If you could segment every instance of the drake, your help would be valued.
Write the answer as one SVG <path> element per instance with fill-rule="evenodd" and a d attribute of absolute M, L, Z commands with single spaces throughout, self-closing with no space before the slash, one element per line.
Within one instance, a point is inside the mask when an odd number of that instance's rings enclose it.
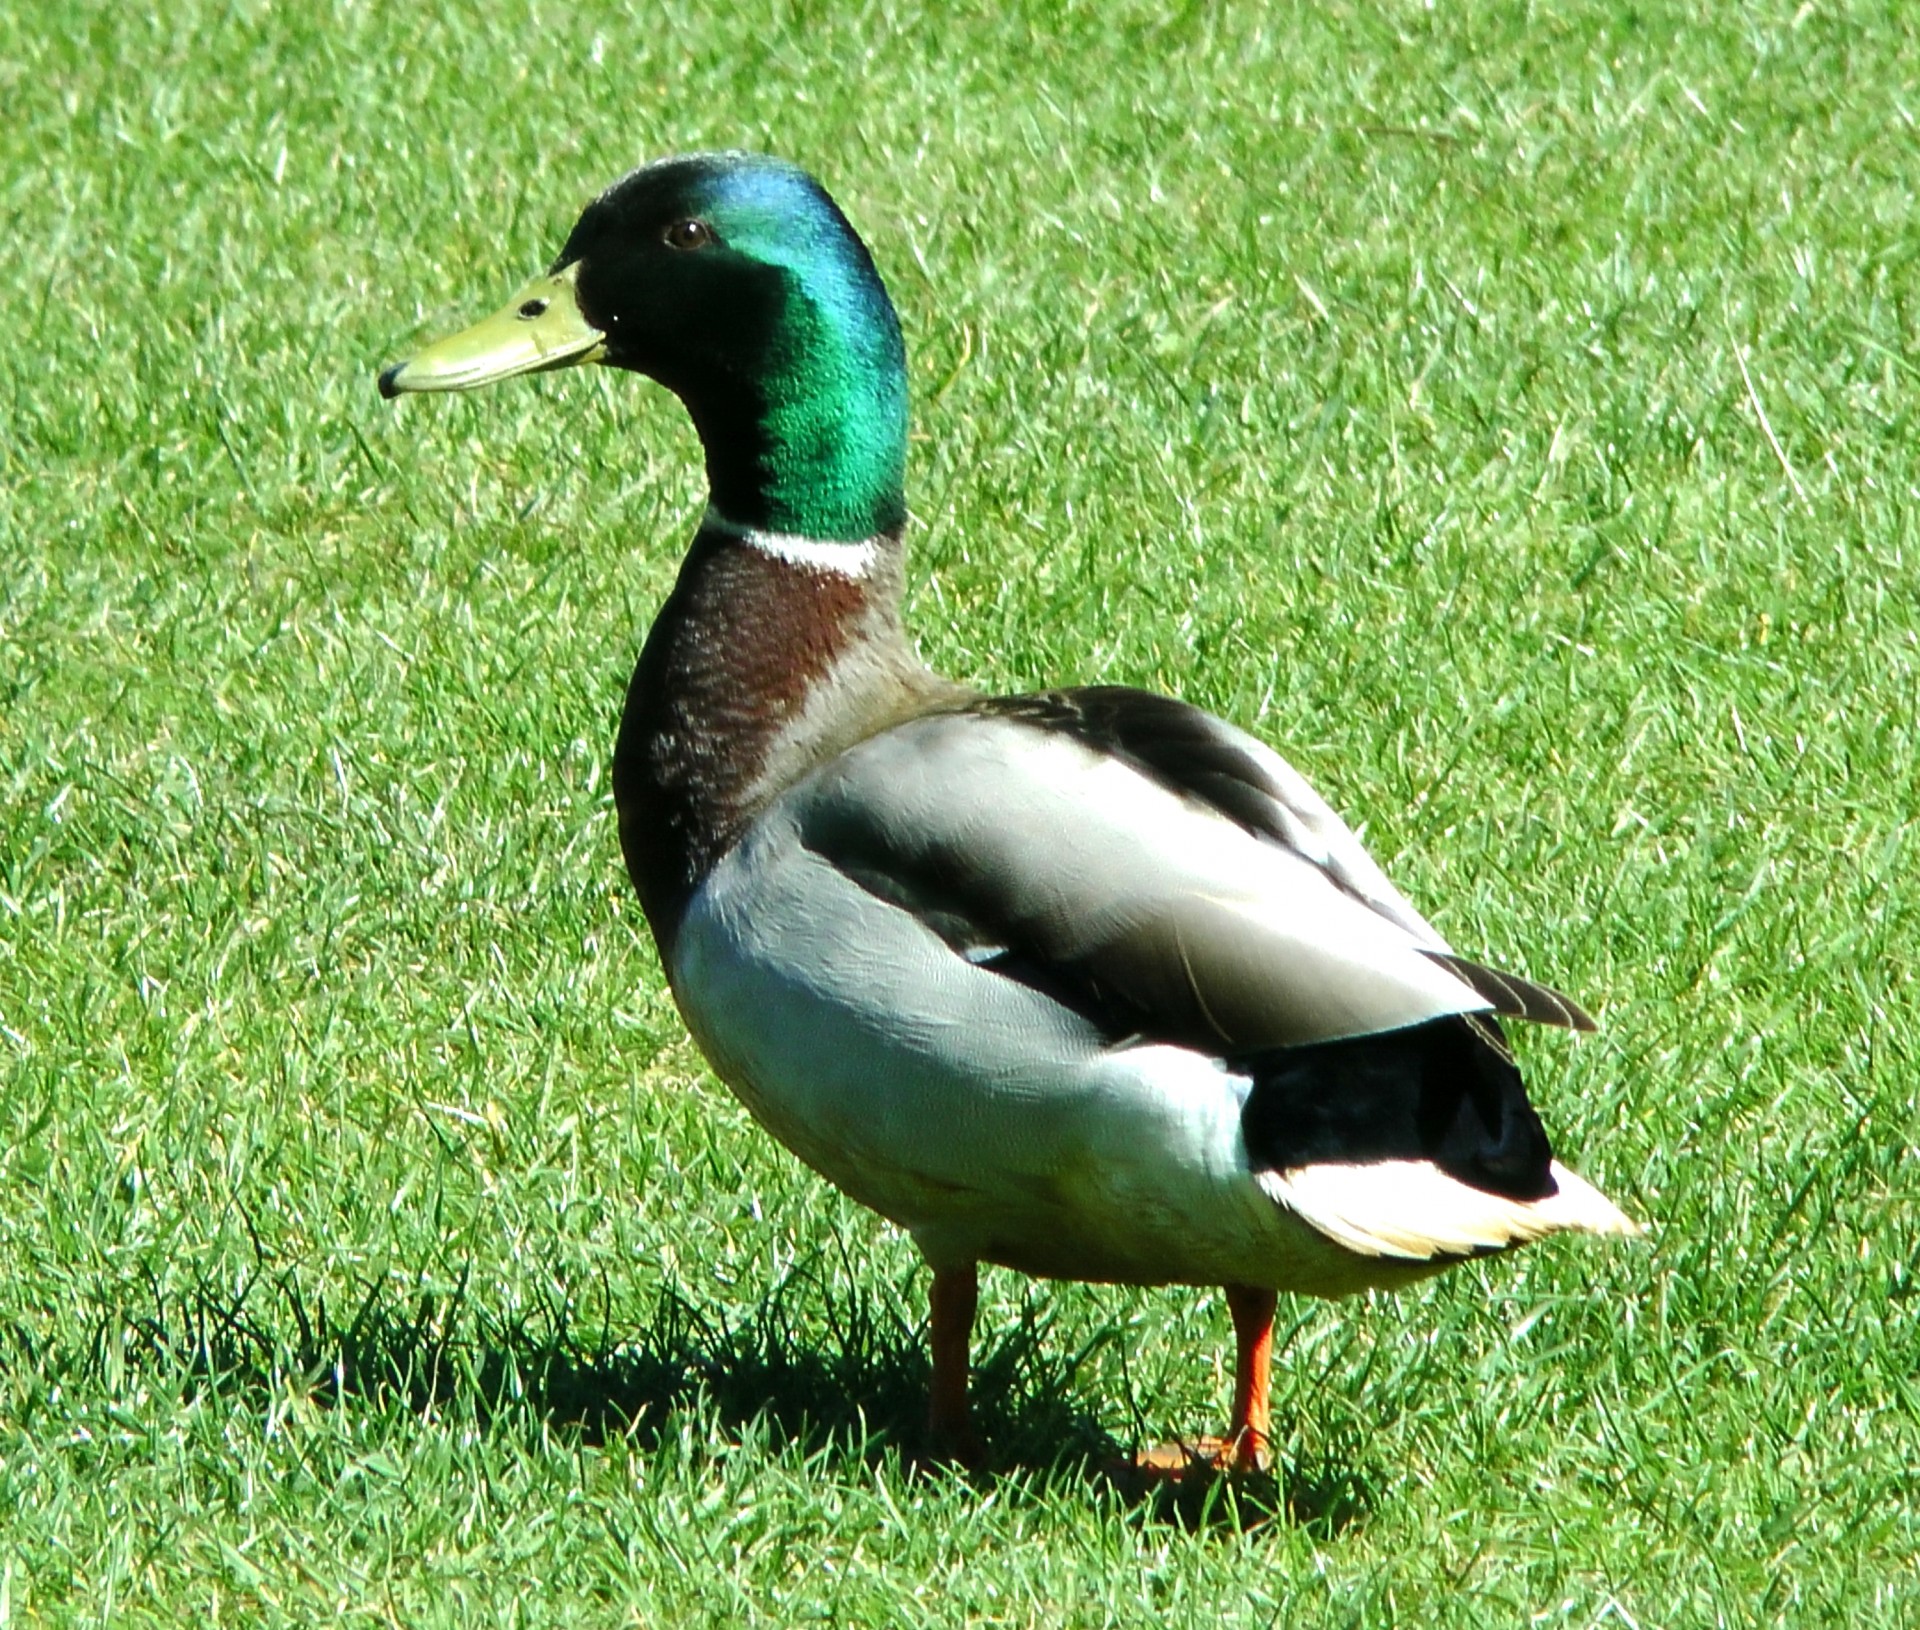
<path fill-rule="evenodd" d="M 554 262 L 499 313 L 383 372 L 382 394 L 457 390 L 592 361 L 648 375 L 681 398 L 704 444 L 709 505 L 630 681 L 612 778 L 622 849 L 681 1013 L 714 1070 L 772 1134 L 831 1182 L 908 1231 L 931 1268 L 932 1436 L 945 1452 L 976 1461 L 966 1374 L 980 1263 L 1093 1282 L 1224 1286 L 1238 1346 L 1231 1421 L 1197 1458 L 1244 1470 L 1264 1463 L 1269 1433 L 1268 1368 L 1276 1291 L 1332 1296 L 1410 1283 L 1460 1261 L 1564 1231 L 1628 1235 L 1636 1225 L 1553 1156 L 1500 1029 L 1510 1016 L 1582 1030 L 1593 1022 L 1566 996 L 1459 956 L 1384 876 L 1346 826 L 1286 762 L 1252 736 L 1177 700 L 1112 685 L 987 698 L 932 674 L 917 657 L 900 619 L 908 409 L 904 348 L 895 313 L 866 247 L 820 184 L 794 165 L 754 154 L 675 157 L 634 171 L 588 205 Z"/>

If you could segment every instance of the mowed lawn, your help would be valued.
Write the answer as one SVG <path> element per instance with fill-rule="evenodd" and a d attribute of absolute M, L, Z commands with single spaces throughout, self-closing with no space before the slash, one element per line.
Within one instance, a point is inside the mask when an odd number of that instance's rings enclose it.
<path fill-rule="evenodd" d="M 1920 1619 L 1920 1113 L 1920 737 L 1919 44 L 1902 5 L 1004 4 L 564 5 L 11 4 L 0 14 L 0 891 L 0 1624 L 1905 1625 Z M 915 393 L 911 615 L 933 663 L 990 689 L 1105 680 L 1171 689 L 1264 735 L 1316 782 L 1460 949 L 1568 989 L 1603 1017 L 1599 1036 L 1526 1035 L 1525 1061 L 1560 1154 L 1652 1227 L 1645 1243 L 1559 1242 L 1386 1299 L 1283 1303 L 1275 1385 L 1279 1478 L 1183 1499 L 1127 1497 L 1099 1469 L 1133 1444 L 1219 1426 L 1231 1354 L 1218 1292 L 1113 1290 L 986 1275 L 976 1380 L 997 1477 L 919 1469 L 925 1275 L 905 1240 L 799 1168 L 714 1082 L 681 1029 L 617 855 L 606 764 L 628 670 L 703 499 L 697 443 L 664 392 L 597 369 L 391 407 L 373 392 L 377 367 L 497 304 L 553 255 L 583 201 L 643 157 L 709 145 L 774 149 L 819 171 L 868 239 L 902 311 Z"/>

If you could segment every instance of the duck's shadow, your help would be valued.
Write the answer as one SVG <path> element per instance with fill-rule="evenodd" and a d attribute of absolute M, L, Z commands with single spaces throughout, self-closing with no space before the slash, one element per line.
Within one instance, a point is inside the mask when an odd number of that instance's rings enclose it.
<path fill-rule="evenodd" d="M 415 1411 L 467 1410 L 493 1430 L 567 1428 L 592 1444 L 622 1439 L 645 1449 L 657 1446 L 690 1411 L 715 1419 L 729 1435 L 758 1433 L 772 1446 L 877 1464 L 896 1458 L 916 1473 L 954 1475 L 924 1459 L 929 1370 L 923 1335 L 856 1293 L 835 1295 L 797 1275 L 738 1320 L 703 1312 L 673 1291 L 664 1291 L 644 1326 L 616 1332 L 605 1318 L 584 1331 L 569 1307 L 543 1305 L 530 1316 L 502 1319 L 471 1307 L 463 1287 L 402 1305 L 390 1291 L 370 1290 L 346 1319 L 320 1301 L 310 1305 L 290 1276 L 219 1294 L 206 1287 L 168 1297 L 153 1285 L 152 1311 L 117 1320 L 137 1353 L 177 1374 L 188 1390 L 263 1388 L 325 1406 L 353 1398 L 400 1399 Z M 1345 1463 L 1289 1464 L 1270 1474 L 1152 1481 L 1132 1473 L 1132 1453 L 1071 1399 L 1073 1373 L 1086 1354 L 1062 1354 L 1030 1306 L 1018 1324 L 979 1344 L 971 1380 L 977 1426 L 991 1448 L 991 1471 L 969 1475 L 1004 1494 L 1076 1482 L 1147 1520 L 1214 1532 L 1247 1530 L 1281 1520 L 1333 1535 L 1367 1519 L 1372 1506 L 1371 1477 Z"/>

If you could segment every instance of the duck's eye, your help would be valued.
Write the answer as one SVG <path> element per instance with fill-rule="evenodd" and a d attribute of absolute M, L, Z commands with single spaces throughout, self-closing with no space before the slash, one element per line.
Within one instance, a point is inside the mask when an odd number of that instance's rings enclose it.
<path fill-rule="evenodd" d="M 518 308 L 518 316 L 525 320 L 533 320 L 545 313 L 549 306 L 549 299 L 542 297 L 527 299 Z"/>
<path fill-rule="evenodd" d="M 677 250 L 697 250 L 709 246 L 714 240 L 713 231 L 707 223 L 697 218 L 675 220 L 665 230 L 663 235 L 664 241 L 668 246 Z"/>

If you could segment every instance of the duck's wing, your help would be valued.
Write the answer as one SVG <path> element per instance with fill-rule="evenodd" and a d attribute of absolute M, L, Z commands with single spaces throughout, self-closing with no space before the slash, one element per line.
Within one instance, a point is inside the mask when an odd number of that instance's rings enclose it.
<path fill-rule="evenodd" d="M 977 703 L 900 725 L 851 749 L 790 793 L 800 842 L 877 898 L 913 913 L 964 960 L 1033 986 L 1095 1023 L 1110 1039 L 1170 1040 L 1228 1056 L 1391 1030 L 1450 1015 L 1493 1012 L 1590 1024 L 1564 997 L 1460 959 L 1387 880 L 1343 823 L 1288 765 L 1253 738 L 1187 705 L 1138 691 L 1099 688 Z"/>
<path fill-rule="evenodd" d="M 1596 1030 L 1595 1022 L 1576 1002 L 1554 989 L 1459 956 L 1390 881 L 1340 817 L 1284 758 L 1257 738 L 1186 702 L 1128 687 L 1098 685 L 988 701 L 987 708 L 1069 734 L 1130 763 L 1166 787 L 1203 804 L 1260 838 L 1291 850 L 1320 867 L 1333 884 L 1399 926 L 1482 996 L 1493 1013 L 1583 1031 Z"/>

